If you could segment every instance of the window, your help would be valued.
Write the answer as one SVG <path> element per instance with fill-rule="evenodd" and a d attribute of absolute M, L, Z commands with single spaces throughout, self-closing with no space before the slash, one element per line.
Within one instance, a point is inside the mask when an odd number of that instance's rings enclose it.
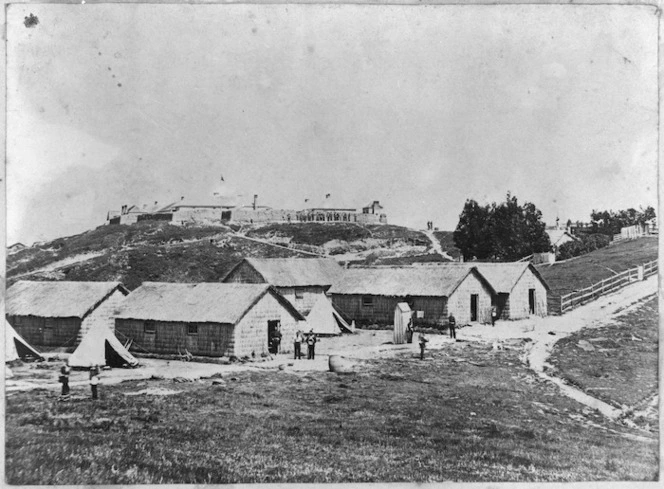
<path fill-rule="evenodd" d="M 363 308 L 364 307 L 373 307 L 374 303 L 373 302 L 373 296 L 363 296 L 362 301 Z"/>
<path fill-rule="evenodd" d="M 188 335 L 197 335 L 198 333 L 198 325 L 196 324 L 188 324 Z"/>
<path fill-rule="evenodd" d="M 297 299 L 303 299 L 304 297 L 304 291 L 297 289 L 296 288 L 294 292 L 296 300 Z"/>
<path fill-rule="evenodd" d="M 44 328 L 47 329 L 53 329 L 54 324 L 54 320 L 51 318 L 46 318 L 44 322 Z"/>
<path fill-rule="evenodd" d="M 144 333 L 155 333 L 156 331 L 156 327 L 154 321 L 145 321 L 144 324 Z"/>

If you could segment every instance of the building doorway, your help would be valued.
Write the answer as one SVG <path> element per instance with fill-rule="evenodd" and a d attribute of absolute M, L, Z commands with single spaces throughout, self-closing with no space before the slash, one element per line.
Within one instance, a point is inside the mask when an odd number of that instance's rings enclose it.
<path fill-rule="evenodd" d="M 471 294 L 470 299 L 471 299 L 470 304 L 470 321 L 475 323 L 478 319 L 478 294 Z"/>
<path fill-rule="evenodd" d="M 268 335 L 267 337 L 269 352 L 274 354 L 278 353 L 279 345 L 280 341 L 276 343 L 275 339 L 280 328 L 280 320 L 268 320 Z M 281 339 L 279 336 L 279 340 Z"/>
<path fill-rule="evenodd" d="M 530 288 L 532 289 L 529 289 L 529 313 L 532 315 L 536 314 L 535 313 L 535 289 Z"/>

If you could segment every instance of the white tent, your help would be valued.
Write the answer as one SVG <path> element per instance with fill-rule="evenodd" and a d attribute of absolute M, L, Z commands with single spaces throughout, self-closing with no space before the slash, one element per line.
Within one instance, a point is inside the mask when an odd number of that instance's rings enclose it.
<path fill-rule="evenodd" d="M 134 366 L 139 363 L 120 342 L 108 326 L 102 323 L 98 323 L 91 326 L 79 345 L 69 358 L 69 367 L 82 367 L 86 368 L 97 365 L 99 366 L 120 367 L 125 365 Z"/>
<path fill-rule="evenodd" d="M 19 359 L 26 359 L 31 357 L 35 359 L 43 359 L 42 355 L 25 341 L 15 330 L 7 320 L 5 320 L 5 361 L 8 362 Z"/>
<path fill-rule="evenodd" d="M 352 332 L 350 327 L 334 309 L 333 305 L 328 298 L 323 296 L 319 298 L 309 313 L 306 318 L 306 331 L 313 329 L 314 333 L 322 335 L 340 335 L 343 331 Z"/>

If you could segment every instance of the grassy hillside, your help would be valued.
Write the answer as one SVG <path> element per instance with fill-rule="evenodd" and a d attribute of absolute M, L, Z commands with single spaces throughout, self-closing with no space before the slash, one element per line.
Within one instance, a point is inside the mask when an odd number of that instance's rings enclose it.
<path fill-rule="evenodd" d="M 81 234 L 57 239 L 10 255 L 7 262 L 7 275 L 9 287 L 18 279 L 43 280 L 120 281 L 132 290 L 144 281 L 195 282 L 219 281 L 233 265 L 245 257 L 310 257 L 315 255 L 281 246 L 254 241 L 235 234 L 239 227 L 213 226 L 182 227 L 163 222 L 143 222 L 133 225 L 102 226 Z M 273 224 L 260 227 L 253 227 L 246 231 L 246 238 L 269 240 L 274 237 L 288 237 L 302 248 L 309 246 L 319 248 L 324 244 L 334 242 L 340 244 L 367 240 L 361 245 L 368 250 L 391 246 L 396 242 L 424 245 L 430 244 L 427 237 L 421 233 L 404 227 L 387 225 L 361 226 L 354 224 L 294 223 L 290 224 Z"/>
<path fill-rule="evenodd" d="M 246 235 L 250 237 L 267 238 L 274 236 L 291 237 L 293 242 L 306 245 L 321 246 L 328 242 L 336 240 L 349 242 L 372 238 L 378 240 L 391 240 L 398 239 L 412 242 L 416 244 L 429 244 L 428 238 L 423 233 L 400 226 L 388 225 L 361 225 L 353 223 L 313 223 L 271 224 L 247 231 Z"/>
<path fill-rule="evenodd" d="M 549 265 L 544 264 L 536 266 L 551 288 L 550 299 L 550 306 L 554 307 L 553 312 L 559 309 L 560 303 L 560 296 L 589 286 L 611 276 L 657 258 L 658 254 L 658 240 L 655 236 L 634 240 L 621 242 L 570 260 Z"/>
<path fill-rule="evenodd" d="M 451 256 L 456 259 L 460 257 L 461 253 L 459 249 L 454 245 L 453 238 L 453 231 L 437 231 L 433 234 L 440 243 L 442 250 L 446 252 Z"/>

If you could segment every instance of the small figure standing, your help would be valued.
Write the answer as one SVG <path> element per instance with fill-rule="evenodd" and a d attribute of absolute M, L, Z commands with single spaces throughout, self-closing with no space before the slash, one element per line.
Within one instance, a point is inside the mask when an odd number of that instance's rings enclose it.
<path fill-rule="evenodd" d="M 90 382 L 92 398 L 94 400 L 98 400 L 98 385 L 100 380 L 99 373 L 99 369 L 96 365 L 90 368 Z"/>
<path fill-rule="evenodd" d="M 303 335 L 301 331 L 302 330 L 298 330 L 295 336 L 294 343 L 294 358 L 298 360 L 301 359 L 301 345 L 304 339 Z"/>
<path fill-rule="evenodd" d="M 280 346 L 282 335 L 280 329 L 280 327 L 277 327 L 274 331 L 272 337 L 272 352 L 276 354 L 278 354 L 280 350 Z"/>
<path fill-rule="evenodd" d="M 414 330 L 413 332 L 413 322 L 412 317 L 411 317 L 408 322 L 406 331 L 407 339 L 407 343 L 411 344 L 412 342 Z"/>
<path fill-rule="evenodd" d="M 420 360 L 424 360 L 424 354 L 426 346 L 426 343 L 429 341 L 423 331 L 419 336 L 420 356 Z"/>
<path fill-rule="evenodd" d="M 451 315 L 450 313 L 448 320 L 450 337 L 456 340 L 456 320 L 452 313 Z"/>
<path fill-rule="evenodd" d="M 498 313 L 497 308 L 494 304 L 491 309 L 491 316 L 492 326 L 495 326 L 495 321 L 496 321 L 498 317 Z"/>
<path fill-rule="evenodd" d="M 316 336 L 313 331 L 313 329 L 311 329 L 306 339 L 308 350 L 308 359 L 311 360 L 315 359 L 315 347 L 317 340 Z"/>
<path fill-rule="evenodd" d="M 69 384 L 69 380 L 70 370 L 69 366 L 65 363 L 60 369 L 60 373 L 59 380 L 62 385 L 62 389 L 61 396 L 68 396 L 70 391 Z"/>

